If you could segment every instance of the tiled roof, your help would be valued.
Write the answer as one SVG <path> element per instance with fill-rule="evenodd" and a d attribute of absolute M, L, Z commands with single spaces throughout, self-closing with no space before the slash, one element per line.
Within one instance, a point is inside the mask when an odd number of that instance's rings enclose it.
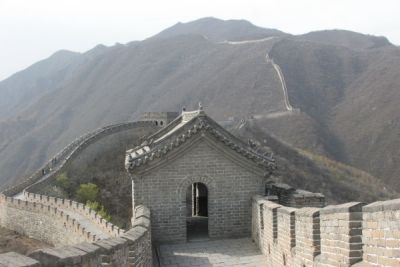
<path fill-rule="evenodd" d="M 209 134 L 230 149 L 253 162 L 258 166 L 269 172 L 276 168 L 274 159 L 270 153 L 262 149 L 246 143 L 234 136 L 206 115 L 202 110 L 188 112 L 183 112 L 182 115 L 158 132 L 150 136 L 139 146 L 133 149 L 127 151 L 125 165 L 127 170 L 133 170 L 138 167 L 148 164 L 154 160 L 161 158 L 185 143 L 192 138 L 199 135 L 200 133 Z"/>

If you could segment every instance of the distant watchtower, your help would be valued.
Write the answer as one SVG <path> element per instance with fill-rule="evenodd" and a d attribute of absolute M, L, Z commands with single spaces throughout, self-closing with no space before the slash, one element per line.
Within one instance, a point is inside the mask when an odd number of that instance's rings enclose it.
<path fill-rule="evenodd" d="M 165 126 L 171 122 L 180 115 L 179 114 L 178 112 L 146 112 L 141 115 L 141 120 L 144 121 L 153 121 L 157 126 L 161 126 L 161 127 Z"/>

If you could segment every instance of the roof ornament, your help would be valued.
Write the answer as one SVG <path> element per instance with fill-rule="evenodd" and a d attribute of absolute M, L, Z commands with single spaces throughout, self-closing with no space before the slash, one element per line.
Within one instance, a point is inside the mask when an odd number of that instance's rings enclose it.
<path fill-rule="evenodd" d="M 198 105 L 200 111 L 203 110 L 203 107 L 200 101 Z"/>
<path fill-rule="evenodd" d="M 184 105 L 182 108 L 182 112 L 185 112 L 186 111 L 186 107 Z"/>

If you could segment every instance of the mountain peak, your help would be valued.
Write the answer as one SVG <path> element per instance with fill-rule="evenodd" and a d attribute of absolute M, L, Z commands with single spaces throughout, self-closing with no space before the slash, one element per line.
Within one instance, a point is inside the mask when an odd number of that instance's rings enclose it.
<path fill-rule="evenodd" d="M 278 30 L 258 27 L 246 20 L 223 20 L 212 17 L 206 17 L 185 23 L 179 22 L 151 38 L 170 38 L 179 35 L 194 34 L 201 35 L 214 42 L 231 41 L 238 41 L 256 39 L 260 39 L 272 36 L 282 36 L 286 34 Z"/>
<path fill-rule="evenodd" d="M 49 58 L 67 58 L 77 56 L 81 53 L 77 52 L 76 52 L 64 49 L 62 49 L 53 53 Z"/>

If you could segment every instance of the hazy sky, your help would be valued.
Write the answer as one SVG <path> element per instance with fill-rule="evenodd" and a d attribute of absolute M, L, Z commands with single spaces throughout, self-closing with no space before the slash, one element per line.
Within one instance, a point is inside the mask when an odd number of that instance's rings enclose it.
<path fill-rule="evenodd" d="M 276 28 L 289 33 L 298 34 L 315 30 L 339 28 L 377 35 L 384 35 L 393 43 L 400 44 L 400 0 L 273 0 L 201 0 L 197 1 L 185 0 L 166 0 L 162 1 L 146 0 L 141 1 L 131 0 L 0 0 L 0 80 L 1 80 L 39 60 L 46 58 L 56 51 L 62 49 L 84 52 L 100 43 L 107 45 L 111 45 L 117 42 L 124 43 L 131 41 L 144 39 L 179 21 L 186 22 L 203 17 L 210 16 L 226 19 L 246 19 L 259 26 L 270 28 Z"/>

